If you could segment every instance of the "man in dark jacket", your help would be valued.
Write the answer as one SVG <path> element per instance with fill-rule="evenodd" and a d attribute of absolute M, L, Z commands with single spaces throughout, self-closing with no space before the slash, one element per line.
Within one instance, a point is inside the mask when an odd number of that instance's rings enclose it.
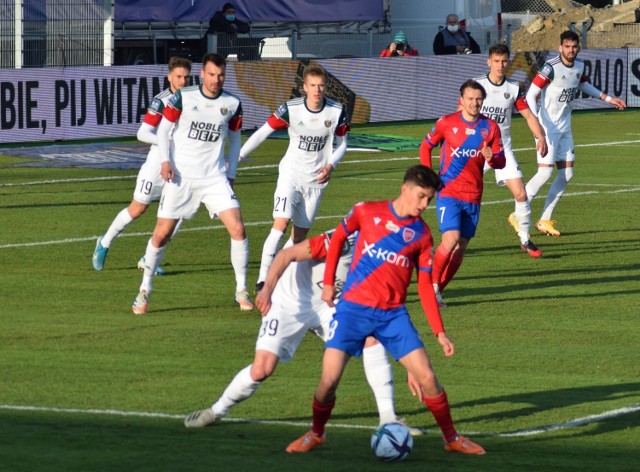
<path fill-rule="evenodd" d="M 458 16 L 454 14 L 449 14 L 446 19 L 446 27 L 439 31 L 434 38 L 433 47 L 434 54 L 438 55 L 453 54 L 464 54 L 481 53 L 480 48 L 477 42 L 467 32 L 460 28 Z"/>
<path fill-rule="evenodd" d="M 226 3 L 221 10 L 216 12 L 209 22 L 209 27 L 205 35 L 213 34 L 217 34 L 217 53 L 225 57 L 231 54 L 241 55 L 241 51 L 239 47 L 237 33 L 245 34 L 250 32 L 250 27 L 248 23 L 238 20 L 236 7 L 231 3 Z"/>

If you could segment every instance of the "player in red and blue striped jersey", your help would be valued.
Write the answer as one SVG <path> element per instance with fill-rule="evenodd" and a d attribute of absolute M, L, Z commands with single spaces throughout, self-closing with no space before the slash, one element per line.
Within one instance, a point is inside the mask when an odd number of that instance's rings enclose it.
<path fill-rule="evenodd" d="M 495 169 L 502 169 L 506 164 L 499 127 L 495 122 L 480 113 L 486 94 L 485 89 L 476 81 L 468 80 L 461 87 L 460 111 L 444 116 L 439 119 L 423 141 L 420 150 L 420 158 L 423 165 L 431 166 L 431 152 L 434 147 L 440 146 L 440 176 L 445 187 L 438 192 L 436 208 L 442 240 L 435 253 L 433 265 L 433 278 L 434 290 L 440 306 L 445 306 L 440 294 L 453 277 L 461 265 L 469 241 L 474 237 L 479 220 L 481 199 L 483 190 L 483 171 L 485 163 Z"/>
<path fill-rule="evenodd" d="M 367 336 L 374 336 L 420 386 L 416 388 L 410 387 L 414 396 L 418 396 L 432 413 L 444 436 L 446 450 L 468 454 L 485 454 L 484 448 L 458 434 L 453 422 L 447 397 L 434 372 L 419 334 L 411 321 L 405 301 L 414 268 L 418 273 L 418 291 L 431 328 L 446 356 L 454 355 L 454 346 L 445 333 L 442 320 L 431 284 L 431 257 L 433 241 L 430 229 L 420 216 L 441 185 L 441 180 L 429 167 L 417 165 L 407 169 L 399 197 L 391 201 L 358 203 L 333 233 L 327 255 L 322 298 L 329 306 L 333 306 L 336 293 L 335 275 L 343 246 L 349 235 L 358 231 L 354 253 L 340 301 L 336 307 L 323 357 L 322 377 L 314 395 L 312 429 L 287 447 L 287 453 L 305 453 L 325 442 L 325 426 L 335 405 L 337 387 L 350 356 L 361 356 Z"/>

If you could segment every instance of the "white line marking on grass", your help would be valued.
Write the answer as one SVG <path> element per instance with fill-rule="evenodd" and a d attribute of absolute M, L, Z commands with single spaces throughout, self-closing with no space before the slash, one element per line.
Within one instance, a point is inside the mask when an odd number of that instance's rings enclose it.
<path fill-rule="evenodd" d="M 463 433 L 478 436 L 503 437 L 516 437 L 529 436 L 581 426 L 634 413 L 640 411 L 640 403 L 629 406 L 607 411 L 602 413 L 573 419 L 565 422 L 510 432 L 489 433 L 473 432 L 475 433 L 463 432 Z M 21 405 L 15 405 L 1 404 L 0 409 L 12 411 L 24 411 L 69 414 L 99 415 L 142 418 L 173 419 L 183 420 L 186 415 L 151 412 L 140 412 L 109 409 L 87 409 L 44 407 Z M 222 418 L 224 422 L 261 424 L 270 425 L 279 425 L 309 427 L 310 422 L 301 422 L 281 420 L 265 420 L 234 418 Z M 328 426 L 330 428 L 374 430 L 377 426 L 336 423 L 331 422 Z"/>
<path fill-rule="evenodd" d="M 608 411 L 603 413 L 574 419 L 563 423 L 512 432 L 497 433 L 496 436 L 507 437 L 512 437 L 529 436 L 548 432 L 577 427 L 633 413 L 640 411 L 640 404 L 636 404 L 630 406 Z"/>
<path fill-rule="evenodd" d="M 137 175 L 128 175 L 126 176 L 88 177 L 73 179 L 43 180 L 31 182 L 5 183 L 0 184 L 0 187 L 14 187 L 68 183 L 96 182 L 110 180 L 131 179 L 135 179 Z M 360 159 L 356 160 L 350 159 L 342 161 L 341 165 L 350 164 L 360 164 L 372 162 L 416 161 L 419 156 L 403 156 L 401 157 L 393 157 L 381 159 Z M 605 143 L 577 144 L 573 147 L 591 147 L 614 146 L 621 146 L 627 144 L 635 144 L 640 143 L 640 140 L 633 140 L 629 141 L 612 141 Z M 264 169 L 272 169 L 278 167 L 279 164 L 265 164 L 261 165 L 243 166 L 238 168 L 239 172 L 246 171 Z M 535 147 L 527 147 L 512 150 L 515 152 L 535 150 Z"/>
<path fill-rule="evenodd" d="M 98 235 L 94 236 L 79 238 L 68 238 L 60 240 L 52 240 L 23 243 L 12 243 L 0 245 L 0 250 L 25 247 L 32 247 L 54 245 L 93 241 L 97 239 Z M 640 192 L 640 187 L 635 186 L 633 187 L 615 190 L 601 191 L 596 190 L 585 192 L 572 192 L 563 194 L 563 198 L 597 194 L 611 194 L 635 192 Z M 220 230 L 226 229 L 223 224 L 216 225 L 181 229 L 181 232 Z M 129 237 L 147 237 L 151 235 L 151 232 L 138 232 L 134 233 L 123 233 L 118 238 Z M 513 203 L 513 199 L 501 199 L 503 200 L 483 201 L 482 205 L 508 204 Z M 266 221 L 249 222 L 245 222 L 245 227 L 272 225 L 272 220 L 264 220 Z M 344 213 L 339 215 L 334 215 L 318 216 L 315 220 L 331 219 L 338 220 L 344 217 Z M 428 211 L 434 210 L 434 207 L 428 207 Z"/>
<path fill-rule="evenodd" d="M 136 178 L 136 174 L 127 176 L 112 176 L 88 178 L 49 180 L 18 183 L 1 183 L 0 187 L 10 187 L 29 186 L 45 184 L 74 183 L 78 183 L 94 181 L 101 181 L 125 179 L 131 179 Z M 352 160 L 343 160 L 341 165 L 380 162 L 406 161 L 409 160 L 415 161 L 419 159 L 418 156 L 403 156 L 394 158 L 384 158 Z M 627 141 L 619 141 L 585 144 L 578 144 L 573 147 L 601 147 L 606 146 L 634 144 L 640 143 L 640 140 L 631 140 Z M 263 165 L 242 166 L 238 169 L 241 173 L 243 171 L 276 168 L 279 164 L 267 164 Z M 516 152 L 534 150 L 536 147 L 527 147 L 523 148 L 519 148 L 512 150 Z M 254 157 L 249 160 L 253 161 Z"/>
<path fill-rule="evenodd" d="M 0 184 L 0 187 L 10 187 L 29 186 L 49 184 L 70 183 L 78 183 L 96 181 L 121 180 L 124 179 L 135 179 L 137 175 L 131 175 L 127 176 L 116 176 L 94 177 L 81 178 L 71 179 L 67 179 L 47 180 L 30 182 L 16 183 L 4 183 Z"/>
<path fill-rule="evenodd" d="M 577 148 L 586 147 L 598 147 L 618 145 L 623 145 L 640 143 L 640 140 L 631 140 L 627 141 L 620 141 L 608 142 L 596 143 L 580 144 L 576 144 L 573 146 Z M 514 152 L 534 150 L 536 147 L 529 147 L 523 148 L 513 149 Z"/>

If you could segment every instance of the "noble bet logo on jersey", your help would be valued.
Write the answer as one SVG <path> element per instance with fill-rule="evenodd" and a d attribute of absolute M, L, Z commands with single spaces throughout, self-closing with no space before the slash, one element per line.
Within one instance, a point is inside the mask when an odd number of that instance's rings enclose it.
<path fill-rule="evenodd" d="M 217 125 L 212 123 L 202 122 L 196 122 L 192 122 L 188 133 L 188 137 L 199 141 L 216 142 L 220 138 L 222 127 L 222 125 Z"/>
<path fill-rule="evenodd" d="M 327 142 L 329 136 L 300 136 L 298 148 L 303 151 L 314 152 L 318 152 L 323 150 Z"/>

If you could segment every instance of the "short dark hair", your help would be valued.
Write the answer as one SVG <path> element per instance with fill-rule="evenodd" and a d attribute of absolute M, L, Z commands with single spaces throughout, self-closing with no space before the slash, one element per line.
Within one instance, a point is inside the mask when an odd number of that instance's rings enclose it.
<path fill-rule="evenodd" d="M 212 63 L 218 67 L 225 67 L 226 65 L 226 59 L 222 56 L 216 53 L 209 53 L 205 54 L 202 60 L 202 68 L 204 69 L 207 63 L 211 62 Z"/>
<path fill-rule="evenodd" d="M 486 97 L 486 91 L 482 85 L 476 81 L 472 79 L 465 81 L 460 88 L 460 95 L 463 96 L 464 92 L 467 88 L 469 88 L 481 91 L 483 99 L 487 98 Z"/>
<path fill-rule="evenodd" d="M 488 51 L 488 56 L 490 57 L 493 55 L 505 55 L 510 56 L 510 50 L 508 46 L 506 44 L 502 43 L 498 43 L 491 45 Z"/>
<path fill-rule="evenodd" d="M 426 189 L 431 188 L 438 192 L 442 187 L 442 180 L 432 169 L 424 165 L 418 164 L 407 169 L 403 179 L 403 183 L 411 183 Z"/>
<path fill-rule="evenodd" d="M 170 73 L 176 68 L 184 68 L 190 72 L 192 67 L 192 63 L 189 59 L 182 57 L 176 56 L 172 56 L 169 60 L 168 65 L 168 69 Z"/>
<path fill-rule="evenodd" d="M 578 42 L 579 44 L 580 40 L 579 35 L 573 31 L 569 30 L 565 30 L 567 31 L 562 32 L 560 36 L 560 44 L 562 44 L 565 40 Z"/>

